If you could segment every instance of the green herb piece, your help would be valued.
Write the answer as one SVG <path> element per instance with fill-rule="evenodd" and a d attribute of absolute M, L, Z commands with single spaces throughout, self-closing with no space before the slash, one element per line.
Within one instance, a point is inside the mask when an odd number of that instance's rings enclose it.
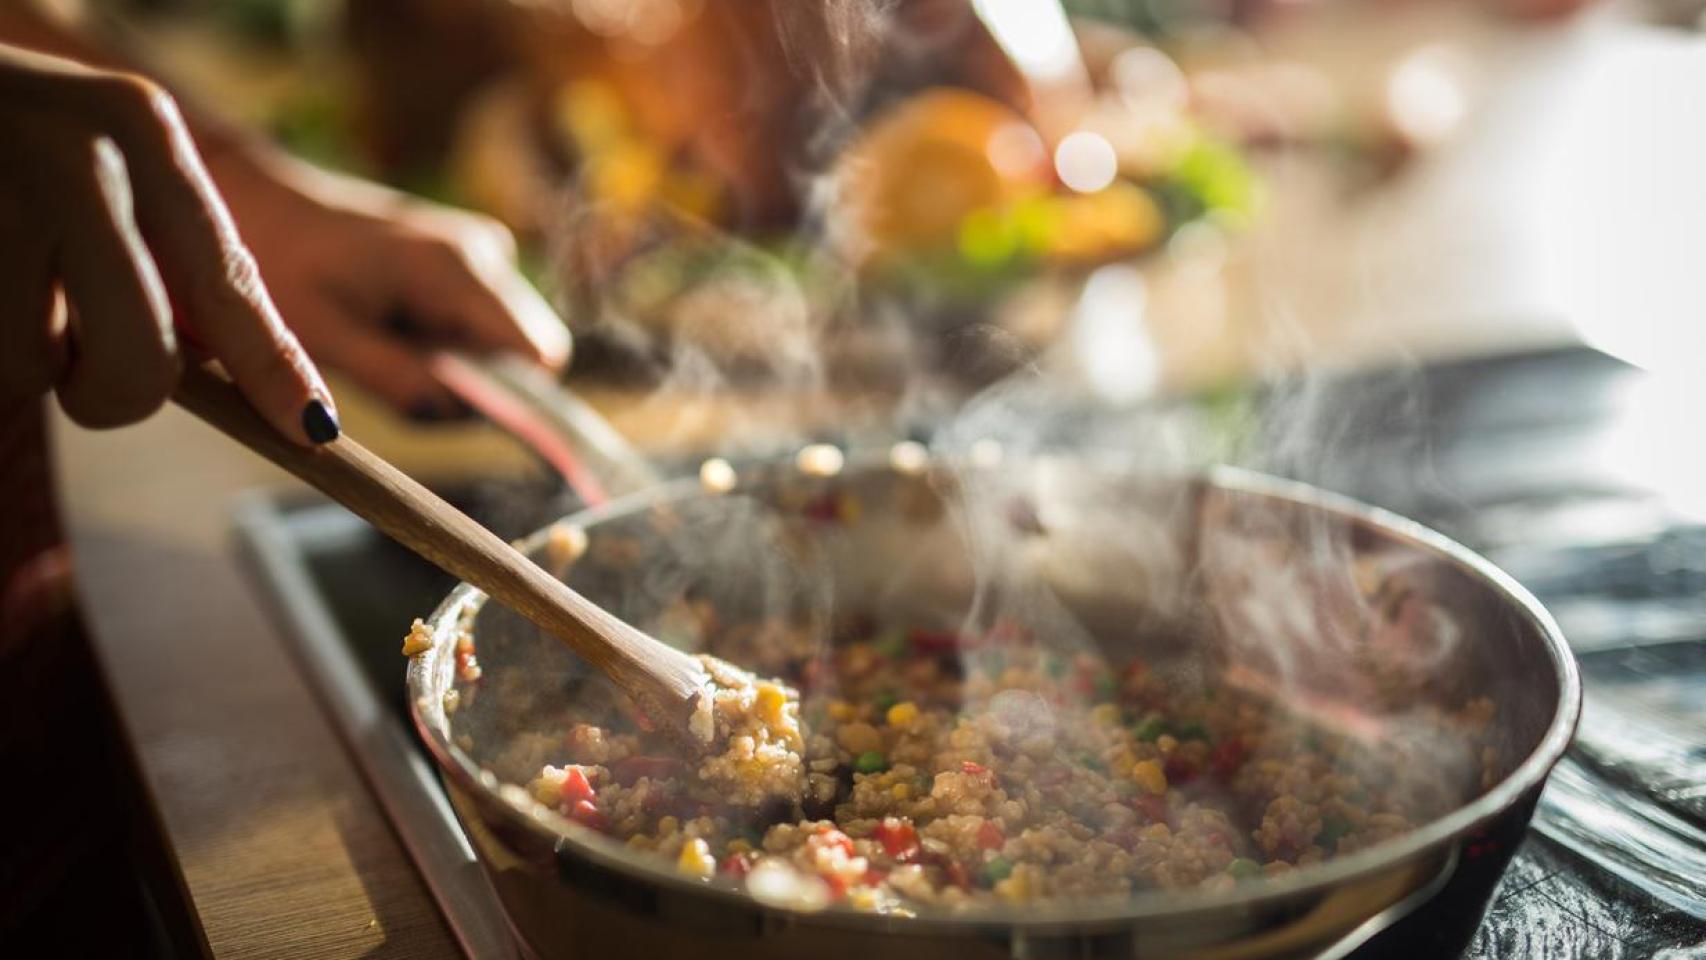
<path fill-rule="evenodd" d="M 1343 815 L 1334 813 L 1326 816 L 1317 838 L 1319 843 L 1335 845 L 1353 829 L 1353 824 Z"/>
<path fill-rule="evenodd" d="M 1166 729 L 1165 719 L 1158 713 L 1153 712 L 1144 716 L 1133 729 L 1133 734 L 1137 739 L 1147 742 L 1154 742 Z"/>
<path fill-rule="evenodd" d="M 888 769 L 888 763 L 884 753 L 873 750 L 862 753 L 854 760 L 853 768 L 856 772 L 868 774 L 877 773 Z"/>
<path fill-rule="evenodd" d="M 1095 695 L 1099 700 L 1111 700 L 1117 692 L 1117 686 L 1114 676 L 1110 673 L 1103 670 L 1094 675 L 1092 682 Z"/>
<path fill-rule="evenodd" d="M 1264 871 L 1261 865 L 1254 860 L 1247 858 L 1237 858 L 1228 865 L 1226 872 L 1236 878 L 1243 879 L 1261 875 Z"/>
<path fill-rule="evenodd" d="M 1198 740 L 1207 741 L 1209 737 L 1209 732 L 1206 726 L 1200 722 L 1193 721 L 1179 725 L 1174 731 L 1174 735 L 1181 741 L 1190 740 Z"/>
<path fill-rule="evenodd" d="M 983 864 L 980 871 L 981 878 L 985 886 L 992 887 L 998 882 L 1010 876 L 1015 866 L 1004 857 L 998 855 Z"/>
<path fill-rule="evenodd" d="M 873 648 L 879 653 L 888 658 L 896 658 L 906 651 L 906 633 L 898 628 L 890 628 L 879 634 L 872 642 Z"/>

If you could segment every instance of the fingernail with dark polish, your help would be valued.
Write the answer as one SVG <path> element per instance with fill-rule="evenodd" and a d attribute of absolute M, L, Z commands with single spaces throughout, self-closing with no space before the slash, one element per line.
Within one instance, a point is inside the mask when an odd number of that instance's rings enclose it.
<path fill-rule="evenodd" d="M 306 433 L 310 440 L 316 444 L 325 444 L 337 439 L 342 431 L 335 416 L 327 406 L 319 399 L 311 399 L 305 407 L 302 416 L 302 422 Z"/>

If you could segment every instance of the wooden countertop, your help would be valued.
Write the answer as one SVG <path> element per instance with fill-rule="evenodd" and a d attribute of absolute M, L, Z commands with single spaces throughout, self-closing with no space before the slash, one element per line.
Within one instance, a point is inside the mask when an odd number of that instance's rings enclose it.
<path fill-rule="evenodd" d="M 96 435 L 57 423 L 57 451 L 83 606 L 116 703 L 210 947 L 219 957 L 457 957 L 461 955 L 422 883 L 283 646 L 282 637 L 239 568 L 228 537 L 230 504 L 241 489 L 295 482 L 173 408 L 135 429 Z"/>

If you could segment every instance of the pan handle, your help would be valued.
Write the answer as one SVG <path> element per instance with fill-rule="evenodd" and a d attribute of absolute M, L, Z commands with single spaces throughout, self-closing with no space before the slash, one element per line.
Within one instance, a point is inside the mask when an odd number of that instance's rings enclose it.
<path fill-rule="evenodd" d="M 593 407 L 560 383 L 549 371 L 522 357 L 506 354 L 478 356 L 445 350 L 430 357 L 433 371 L 440 383 L 516 438 L 553 467 L 583 502 L 590 507 L 655 484 L 659 478 L 645 458 Z"/>

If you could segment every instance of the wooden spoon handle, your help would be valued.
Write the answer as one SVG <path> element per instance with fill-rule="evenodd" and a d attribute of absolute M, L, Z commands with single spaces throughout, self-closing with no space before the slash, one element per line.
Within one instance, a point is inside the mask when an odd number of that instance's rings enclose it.
<path fill-rule="evenodd" d="M 705 673 L 697 660 L 642 633 L 592 603 L 460 511 L 346 435 L 314 448 L 300 446 L 283 437 L 250 406 L 233 384 L 201 367 L 190 367 L 173 396 L 180 406 L 313 486 L 427 560 L 486 592 L 564 642 L 638 701 L 650 713 L 680 729 L 705 684 Z"/>

